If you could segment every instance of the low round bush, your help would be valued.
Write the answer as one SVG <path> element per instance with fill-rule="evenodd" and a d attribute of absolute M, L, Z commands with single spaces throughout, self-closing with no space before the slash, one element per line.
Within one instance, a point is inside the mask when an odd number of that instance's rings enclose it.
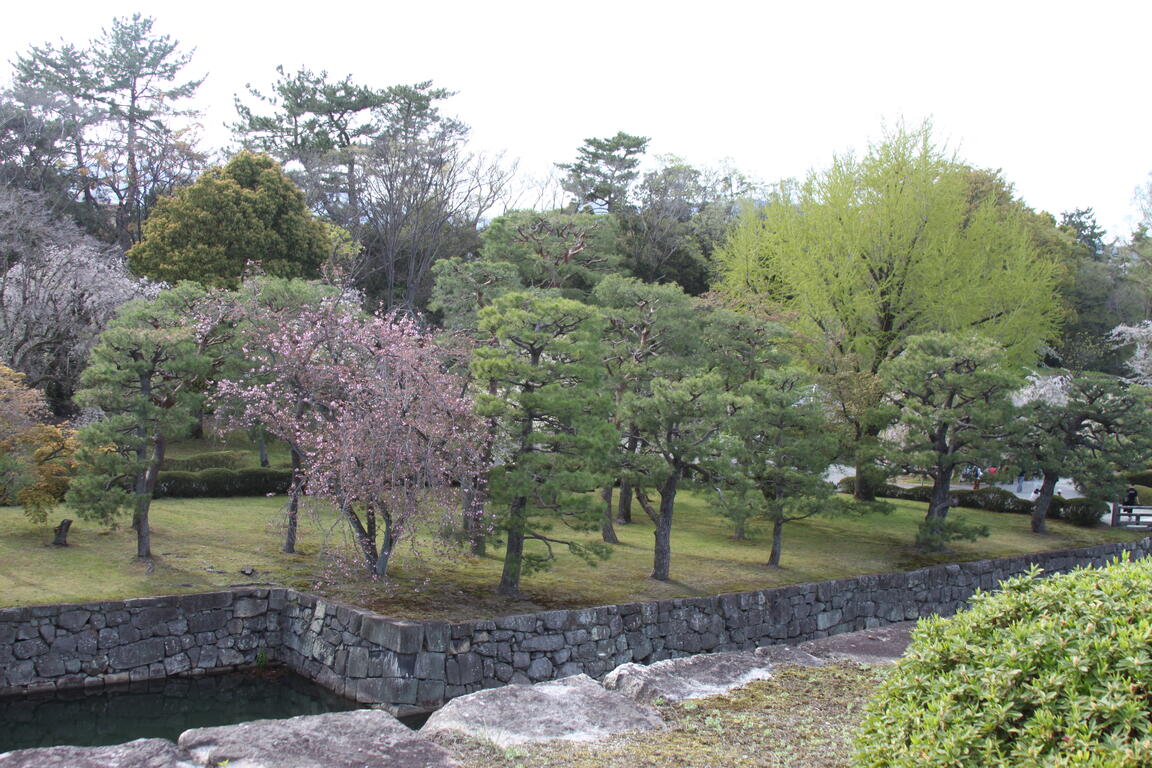
<path fill-rule="evenodd" d="M 919 486 L 905 487 L 892 484 L 885 484 L 878 490 L 877 495 L 883 497 L 922 502 L 926 503 L 930 501 L 932 496 L 932 487 L 923 485 Z"/>
<path fill-rule="evenodd" d="M 1014 493 L 999 487 L 991 486 L 975 490 L 953 486 L 949 494 L 958 501 L 956 506 L 1005 513 L 1031 515 L 1034 505 L 1034 500 L 1018 498 Z M 893 484 L 880 484 L 876 490 L 877 497 L 924 502 L 930 502 L 932 494 L 932 487 L 928 485 L 906 487 Z M 1053 498 L 1047 515 L 1050 519 L 1061 518 L 1064 507 L 1067 502 L 1058 496 Z M 839 491 L 843 493 L 852 493 L 854 488 L 854 477 L 850 476 L 842 479 L 837 485 Z"/>
<path fill-rule="evenodd" d="M 1065 501 L 1060 511 L 1060 518 L 1074 525 L 1082 527 L 1092 527 L 1099 523 L 1106 510 L 1104 503 L 1084 498 L 1073 498 Z"/>
<path fill-rule="evenodd" d="M 930 618 L 920 622 L 907 653 L 873 698 L 856 740 L 856 764 L 862 768 L 991 767 L 1063 767 L 1134 768 L 1151 764 L 1152 748 L 1152 558 L 1043 578 L 1035 572 L 1003 582 L 1000 592 L 973 596 L 970 609 L 950 619 Z"/>
<path fill-rule="evenodd" d="M 1130 474 L 1126 476 L 1128 482 L 1137 485 L 1152 486 L 1152 469 L 1148 469 Z"/>
<path fill-rule="evenodd" d="M 993 486 L 978 489 L 954 489 L 951 494 L 955 496 L 960 507 L 988 510 L 1002 513 L 1031 514 L 1034 505 L 1033 501 L 1019 498 L 1013 493 L 1005 489 Z"/>

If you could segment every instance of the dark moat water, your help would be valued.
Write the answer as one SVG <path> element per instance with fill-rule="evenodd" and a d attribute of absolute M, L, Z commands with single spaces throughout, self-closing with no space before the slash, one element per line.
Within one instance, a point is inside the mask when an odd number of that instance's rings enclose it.
<path fill-rule="evenodd" d="M 140 738 L 159 737 L 175 741 L 185 729 L 224 725 L 266 718 L 281 718 L 354 709 L 360 706 L 284 669 L 274 669 L 195 678 L 170 678 L 95 692 L 73 691 L 26 697 L 0 697 L 0 753 L 17 749 L 60 745 L 91 746 L 117 744 Z"/>

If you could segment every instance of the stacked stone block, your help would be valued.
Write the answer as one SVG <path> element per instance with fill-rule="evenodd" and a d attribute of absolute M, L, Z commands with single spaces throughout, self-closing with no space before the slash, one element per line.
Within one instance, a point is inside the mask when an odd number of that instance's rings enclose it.
<path fill-rule="evenodd" d="M 0 695 L 99 687 L 173 676 L 193 676 L 255 665 L 262 650 L 267 656 L 280 645 L 280 607 L 284 601 L 284 590 L 248 589 L 242 590 L 75 605 L 35 606 L 0 610 Z"/>

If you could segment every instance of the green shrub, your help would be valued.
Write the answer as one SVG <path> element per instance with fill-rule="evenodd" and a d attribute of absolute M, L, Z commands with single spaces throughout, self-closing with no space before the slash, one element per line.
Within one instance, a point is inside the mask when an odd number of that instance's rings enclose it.
<path fill-rule="evenodd" d="M 1149 469 L 1130 474 L 1126 476 L 1128 482 L 1135 485 L 1152 486 L 1152 469 Z"/>
<path fill-rule="evenodd" d="M 921 502 L 927 503 L 931 500 L 932 490 L 931 486 L 920 486 L 904 487 L 892 484 L 884 484 L 878 491 L 878 495 L 887 498 L 891 498 Z"/>
<path fill-rule="evenodd" d="M 957 500 L 957 506 L 1005 513 L 1024 514 L 1030 515 L 1034 506 L 1034 501 L 1019 498 L 1013 493 L 1002 488 L 992 486 L 976 489 L 953 489 L 952 494 Z"/>
<path fill-rule="evenodd" d="M 916 540 L 917 546 L 926 551 L 935 552 L 944 550 L 950 542 L 960 540 L 974 541 L 978 538 L 990 536 L 989 526 L 974 523 L 955 514 L 943 519 L 936 518 L 926 519 L 918 527 Z"/>
<path fill-rule="evenodd" d="M 1152 617 L 1147 596 L 1152 592 L 1152 558 L 1040 579 L 1037 571 L 1003 582 L 1000 592 L 973 596 L 970 609 L 950 619 L 931 618 L 920 621 L 906 655 L 887 678 L 870 704 L 856 741 L 856 764 L 862 768 L 923 768 L 941 766 L 1134 768 L 1148 765 L 1152 749 Z"/>
<path fill-rule="evenodd" d="M 1105 511 L 1105 507 L 1102 502 L 1083 498 L 1072 498 L 1064 501 L 1060 514 L 1061 519 L 1074 525 L 1082 527 L 1091 527 L 1096 525 Z"/>
<path fill-rule="evenodd" d="M 1032 500 L 1019 498 L 1014 493 L 998 487 L 987 487 L 975 490 L 953 487 L 950 495 L 956 499 L 958 507 L 985 510 L 1004 513 L 1031 515 L 1035 502 Z M 877 496 L 928 503 L 931 499 L 932 487 L 926 485 L 907 487 L 884 483 L 877 488 Z M 1052 499 L 1047 515 L 1048 519 L 1060 519 L 1066 501 L 1057 496 Z M 848 493 L 852 491 L 854 479 L 848 476 L 838 483 L 838 488 L 841 492 Z M 1152 498 L 1152 488 L 1148 493 Z"/>
<path fill-rule="evenodd" d="M 927 502 L 931 498 L 931 486 L 921 486 L 905 487 L 887 483 L 876 486 L 876 497 Z M 837 489 L 840 493 L 853 494 L 855 490 L 855 476 L 848 476 L 837 482 Z"/>
<path fill-rule="evenodd" d="M 228 450 L 195 454 L 181 458 L 166 458 L 162 464 L 161 471 L 167 471 L 195 472 L 213 468 L 238 469 L 246 463 L 249 457 L 244 452 Z"/>
<path fill-rule="evenodd" d="M 246 468 L 237 470 L 217 468 L 197 472 L 177 471 L 162 471 L 158 474 L 154 498 L 172 497 L 189 498 L 210 497 L 255 496 L 286 493 L 292 478 L 292 470 L 268 468 Z"/>

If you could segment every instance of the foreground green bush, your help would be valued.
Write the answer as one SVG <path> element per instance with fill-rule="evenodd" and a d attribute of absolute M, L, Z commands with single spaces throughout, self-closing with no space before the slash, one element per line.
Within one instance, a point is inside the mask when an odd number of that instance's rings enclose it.
<path fill-rule="evenodd" d="M 971 608 L 951 619 L 930 618 L 920 622 L 908 652 L 874 697 L 857 738 L 856 764 L 865 768 L 972 766 L 1135 768 L 1152 764 L 1152 558 L 1041 579 L 1036 572 L 1004 582 L 1001 592 L 974 596 Z"/>

